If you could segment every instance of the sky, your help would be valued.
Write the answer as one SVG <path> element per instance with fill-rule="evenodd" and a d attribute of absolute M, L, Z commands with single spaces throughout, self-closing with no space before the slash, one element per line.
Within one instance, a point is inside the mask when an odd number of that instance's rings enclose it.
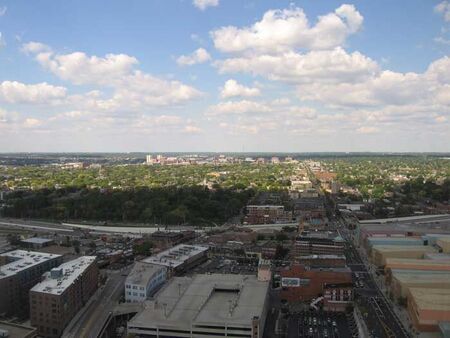
<path fill-rule="evenodd" d="M 226 0 L 0 0 L 0 152 L 199 152 L 203 151 L 224 152 L 307 152 L 334 151 L 449 152 L 450 146 L 450 1 L 416 0 L 338 1 Z"/>

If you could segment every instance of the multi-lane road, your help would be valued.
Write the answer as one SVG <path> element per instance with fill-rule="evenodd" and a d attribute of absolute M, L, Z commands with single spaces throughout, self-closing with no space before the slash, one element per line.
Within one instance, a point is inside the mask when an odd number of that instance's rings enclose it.
<path fill-rule="evenodd" d="M 378 287 L 373 277 L 369 272 L 366 265 L 354 245 L 350 239 L 350 235 L 345 228 L 339 232 L 346 241 L 346 253 L 347 265 L 352 269 L 355 285 L 356 302 L 365 309 L 367 310 L 366 324 L 373 337 L 405 338 L 410 336 L 400 320 L 392 308 L 392 306 L 383 293 Z"/>

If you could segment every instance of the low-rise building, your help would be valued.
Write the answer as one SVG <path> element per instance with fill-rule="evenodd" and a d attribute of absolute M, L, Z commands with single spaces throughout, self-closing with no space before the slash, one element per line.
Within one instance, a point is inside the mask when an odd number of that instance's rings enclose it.
<path fill-rule="evenodd" d="M 307 266 L 319 268 L 318 267 L 346 267 L 346 259 L 344 255 L 308 255 L 306 256 L 302 256 L 298 257 L 297 262 L 300 264 Z"/>
<path fill-rule="evenodd" d="M 95 256 L 83 256 L 73 260 L 62 264 L 44 275 L 44 279 L 30 290 L 30 314 L 31 324 L 37 328 L 40 336 L 45 337 L 60 337 L 64 329 L 70 321 L 89 299 L 98 287 L 98 269 Z"/>
<path fill-rule="evenodd" d="M 128 322 L 128 333 L 148 337 L 196 337 L 227 337 L 262 338 L 267 310 L 269 282 L 259 281 L 256 276 L 244 275 L 202 274 L 191 277 L 176 277 L 159 291 L 151 301 L 146 301 L 144 309 Z"/>
<path fill-rule="evenodd" d="M 434 247 L 428 246 L 408 246 L 386 245 L 374 245 L 371 250 L 371 259 L 374 264 L 380 267 L 385 266 L 387 258 L 401 258 L 422 259 L 426 253 L 436 253 L 437 251 Z"/>
<path fill-rule="evenodd" d="M 293 254 L 298 260 L 301 256 L 320 255 L 343 255 L 345 247 L 344 240 L 340 237 L 331 238 L 317 237 L 303 236 L 299 236 L 295 242 Z"/>
<path fill-rule="evenodd" d="M 137 262 L 125 281 L 125 298 L 126 302 L 143 302 L 150 296 L 166 281 L 167 275 L 167 268 L 164 266 L 145 263 Z"/>
<path fill-rule="evenodd" d="M 410 287 L 408 298 L 408 312 L 415 328 L 420 331 L 429 332 L 439 332 L 439 323 L 449 321 L 450 315 L 450 289 L 411 288 Z"/>
<path fill-rule="evenodd" d="M 207 259 L 208 247 L 195 245 L 189 245 L 181 244 L 174 247 L 142 260 L 143 263 L 148 263 L 167 267 L 169 275 L 179 273 L 186 271 L 191 268 L 201 263 Z"/>
<path fill-rule="evenodd" d="M 29 313 L 29 301 L 28 292 L 34 285 L 40 281 L 41 275 L 45 272 L 62 263 L 62 256 L 60 255 L 21 250 L 12 251 L 0 254 L 0 313 L 8 316 L 27 317 Z"/>
<path fill-rule="evenodd" d="M 37 330 L 34 328 L 26 325 L 8 322 L 0 321 L 0 337 L 9 338 L 33 338 L 37 336 Z"/>
<path fill-rule="evenodd" d="M 32 237 L 27 239 L 21 240 L 21 246 L 27 248 L 33 249 L 37 249 L 52 245 L 54 244 L 54 243 L 53 239 L 44 238 L 36 237 Z"/>
<path fill-rule="evenodd" d="M 280 272 L 282 289 L 280 295 L 281 299 L 290 302 L 294 302 L 309 301 L 321 296 L 324 294 L 324 288 L 328 285 L 345 285 L 345 290 L 352 281 L 352 271 L 348 268 L 309 268 L 298 264 L 296 264 Z"/>
<path fill-rule="evenodd" d="M 392 273 L 390 288 L 392 294 L 395 299 L 406 298 L 410 287 L 419 288 L 437 288 L 441 289 L 450 288 L 450 271 L 437 271 L 415 270 L 393 270 Z"/>
<path fill-rule="evenodd" d="M 247 211 L 245 216 L 244 221 L 249 224 L 268 224 L 288 222 L 292 221 L 292 212 L 286 211 L 283 205 L 247 205 L 246 209 Z"/>

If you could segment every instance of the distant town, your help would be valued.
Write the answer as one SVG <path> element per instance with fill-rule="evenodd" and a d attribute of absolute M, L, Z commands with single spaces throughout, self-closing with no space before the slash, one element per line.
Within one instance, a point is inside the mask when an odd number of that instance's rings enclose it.
<path fill-rule="evenodd" d="M 445 154 L 84 154 L 3 154 L 0 159 L 0 333 L 7 337 L 275 337 L 447 337 L 450 329 L 450 158 Z"/>

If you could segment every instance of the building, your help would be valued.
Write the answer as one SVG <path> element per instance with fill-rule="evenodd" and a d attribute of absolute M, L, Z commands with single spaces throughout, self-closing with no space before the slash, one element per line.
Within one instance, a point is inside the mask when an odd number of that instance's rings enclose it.
<path fill-rule="evenodd" d="M 323 308 L 325 311 L 342 312 L 346 311 L 348 306 L 352 303 L 354 298 L 353 289 L 353 283 L 339 283 L 335 284 L 334 283 L 330 284 L 325 284 L 323 287 Z"/>
<path fill-rule="evenodd" d="M 422 259 L 426 253 L 436 253 L 437 251 L 434 247 L 428 246 L 410 246 L 382 245 L 374 245 L 371 250 L 371 259 L 374 264 L 380 267 L 385 266 L 387 258 L 401 258 Z"/>
<path fill-rule="evenodd" d="M 156 231 L 150 235 L 151 240 L 159 246 L 173 246 L 181 243 L 195 238 L 195 231 Z"/>
<path fill-rule="evenodd" d="M 258 264 L 258 280 L 261 281 L 271 281 L 272 275 L 271 267 L 271 263 L 270 260 L 267 260 L 261 259 Z"/>
<path fill-rule="evenodd" d="M 308 255 L 306 256 L 300 256 L 297 260 L 298 263 L 306 266 L 313 267 L 346 267 L 346 259 L 344 255 Z"/>
<path fill-rule="evenodd" d="M 148 337 L 193 337 L 197 338 L 214 336 L 223 337 L 262 338 L 267 311 L 268 293 L 269 283 L 257 280 L 256 276 L 213 274 L 200 274 L 192 277 L 176 277 L 156 294 L 154 300 L 146 302 L 144 309 L 128 322 L 128 333 Z"/>
<path fill-rule="evenodd" d="M 35 328 L 21 324 L 0 321 L 0 337 L 17 338 L 33 338 L 37 336 L 37 331 Z"/>
<path fill-rule="evenodd" d="M 393 258 L 387 258 L 386 263 L 384 268 L 386 277 L 386 282 L 390 283 L 392 275 L 392 271 L 397 270 L 412 270 L 435 271 L 445 271 L 450 272 L 450 260 L 443 260 L 415 259 Z"/>
<path fill-rule="evenodd" d="M 345 246 L 344 241 L 340 236 L 333 238 L 320 237 L 304 236 L 299 236 L 296 241 L 294 245 L 294 249 L 293 254 L 298 260 L 301 256 L 320 255 L 344 255 L 344 250 Z"/>
<path fill-rule="evenodd" d="M 244 221 L 249 224 L 272 224 L 277 223 L 288 222 L 292 221 L 292 213 L 285 210 L 283 205 L 247 205 L 246 209 L 247 211 L 245 216 Z"/>
<path fill-rule="evenodd" d="M 44 279 L 30 290 L 30 313 L 31 325 L 36 327 L 40 336 L 47 337 L 60 337 L 69 322 L 85 304 L 97 289 L 99 273 L 95 256 L 83 256 L 73 260 L 62 264 L 44 275 Z"/>
<path fill-rule="evenodd" d="M 439 332 L 439 323 L 449 321 L 450 315 L 450 289 L 413 288 L 409 288 L 409 293 L 407 306 L 410 317 L 415 328 L 420 331 L 429 332 Z"/>
<path fill-rule="evenodd" d="M 448 237 L 444 237 L 437 239 L 436 244 L 439 248 L 440 248 L 441 252 L 446 253 L 450 253 L 450 238 Z"/>
<path fill-rule="evenodd" d="M 40 281 L 41 276 L 44 272 L 48 271 L 62 262 L 62 256 L 60 255 L 21 250 L 16 250 L 0 254 L 0 313 L 8 316 L 27 317 L 29 313 L 29 300 L 28 293 L 31 288 Z"/>
<path fill-rule="evenodd" d="M 189 245 L 181 244 L 174 247 L 142 260 L 143 263 L 148 263 L 167 267 L 170 275 L 174 273 L 180 273 L 186 271 L 191 268 L 201 263 L 207 259 L 208 247 L 193 245 Z"/>
<path fill-rule="evenodd" d="M 32 237 L 27 239 L 21 240 L 21 246 L 26 248 L 35 249 L 39 249 L 48 246 L 55 244 L 54 243 L 53 239 L 34 237 Z"/>
<path fill-rule="evenodd" d="M 150 296 L 166 281 L 167 275 L 167 268 L 164 266 L 137 262 L 128 276 L 125 282 L 125 298 L 126 302 L 143 302 Z"/>
<path fill-rule="evenodd" d="M 299 302 L 310 301 L 316 298 L 324 295 L 324 291 L 327 285 L 333 285 L 335 290 L 339 289 L 341 284 L 343 290 L 347 290 L 352 281 L 352 271 L 348 268 L 309 268 L 298 264 L 296 264 L 280 272 L 282 289 L 280 295 L 281 299 L 290 302 Z M 345 294 L 350 297 L 347 291 L 345 291 Z M 340 294 L 342 291 L 335 291 Z"/>
<path fill-rule="evenodd" d="M 394 299 L 406 298 L 411 287 L 416 288 L 436 288 L 443 289 L 450 288 L 450 272 L 442 271 L 411 270 L 393 270 L 391 280 L 390 289 Z"/>

